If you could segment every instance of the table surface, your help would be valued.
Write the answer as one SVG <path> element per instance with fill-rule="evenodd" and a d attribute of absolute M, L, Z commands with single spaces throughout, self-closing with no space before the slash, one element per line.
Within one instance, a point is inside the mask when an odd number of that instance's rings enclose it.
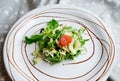
<path fill-rule="evenodd" d="M 3 47 L 4 41 L 8 31 L 9 31 L 12 26 L 18 19 L 29 11 L 35 8 L 40 7 L 44 5 L 61 4 L 65 4 L 76 5 L 80 7 L 88 10 L 94 13 L 101 18 L 103 22 L 105 22 L 108 28 L 112 33 L 113 37 L 114 35 L 114 39 L 116 46 L 116 51 L 117 57 L 118 57 L 120 57 L 119 53 L 118 55 L 118 51 L 120 48 L 120 31 L 119 33 L 120 27 L 120 0 L 1 0 L 0 3 L 0 81 L 11 81 L 11 80 L 8 75 L 5 69 L 4 63 L 3 60 Z M 116 61 L 115 67 L 114 67 L 109 79 L 106 81 L 119 81 L 120 73 L 119 68 L 120 70 L 120 59 L 118 58 L 117 58 Z"/>

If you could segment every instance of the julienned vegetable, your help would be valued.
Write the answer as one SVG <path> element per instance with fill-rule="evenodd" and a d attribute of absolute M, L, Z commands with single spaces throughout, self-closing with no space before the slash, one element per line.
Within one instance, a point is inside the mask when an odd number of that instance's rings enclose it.
<path fill-rule="evenodd" d="M 47 23 L 47 25 L 44 30 L 42 30 L 40 34 L 37 34 L 30 37 L 30 38 L 26 36 L 25 39 L 25 41 L 27 44 L 38 43 L 38 50 L 33 51 L 33 55 L 34 57 L 33 61 L 35 65 L 36 64 L 40 62 L 42 60 L 46 61 L 51 64 L 53 65 L 54 64 L 59 63 L 64 60 L 68 60 L 66 59 L 72 60 L 77 56 L 80 54 L 81 54 L 81 52 L 85 50 L 85 46 L 84 48 L 85 43 L 90 39 L 83 39 L 82 34 L 83 34 L 85 30 L 84 28 L 80 28 L 79 30 L 72 28 L 74 27 L 68 26 L 60 26 L 58 22 L 59 21 L 57 21 L 53 19 Z"/>

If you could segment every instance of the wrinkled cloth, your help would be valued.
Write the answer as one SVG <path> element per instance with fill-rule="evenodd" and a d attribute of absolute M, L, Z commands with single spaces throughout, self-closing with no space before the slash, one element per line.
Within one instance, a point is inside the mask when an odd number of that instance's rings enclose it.
<path fill-rule="evenodd" d="M 3 51 L 2 53 L 3 48 L 3 44 L 7 33 L 17 20 L 25 14 L 30 11 L 36 8 L 40 7 L 44 5 L 61 4 L 65 4 L 76 5 L 80 7 L 88 10 L 94 13 L 101 18 L 104 23 L 105 21 L 105 23 L 109 29 L 112 33 L 113 34 L 116 46 L 116 50 L 119 50 L 120 48 L 120 30 L 120 0 L 0 0 L 0 81 L 10 81 L 10 79 L 6 72 L 3 60 Z M 118 58 L 116 59 L 116 63 L 110 76 L 114 81 L 119 81 L 120 73 L 119 68 L 120 70 L 120 59 Z M 117 51 L 117 57 L 119 57 L 120 57 L 120 56 Z"/>

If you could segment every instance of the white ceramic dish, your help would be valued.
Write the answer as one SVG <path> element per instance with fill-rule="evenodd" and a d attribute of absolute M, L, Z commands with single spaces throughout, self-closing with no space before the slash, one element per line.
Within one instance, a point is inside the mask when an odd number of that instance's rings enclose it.
<path fill-rule="evenodd" d="M 11 29 L 8 34 L 4 45 L 4 60 L 7 71 L 13 81 L 49 81 L 78 81 L 96 81 L 100 80 L 101 81 L 105 81 L 109 75 L 111 70 L 112 69 L 115 56 L 115 47 L 113 41 L 111 37 L 107 31 L 106 28 L 99 18 L 92 13 L 89 12 L 85 10 L 75 6 L 65 5 L 55 5 L 51 6 L 47 6 L 41 7 L 30 12 L 23 17 L 18 21 L 16 23 Z M 84 54 L 78 55 L 80 56 L 73 61 L 65 61 L 59 64 L 52 66 L 51 66 L 47 63 L 43 61 L 36 65 L 33 65 L 32 60 L 33 56 L 31 54 L 32 52 L 35 48 L 35 44 L 30 45 L 26 45 L 23 40 L 24 40 L 24 36 L 30 36 L 39 32 L 41 28 L 45 27 L 46 23 L 52 19 L 54 19 L 53 18 L 59 21 L 59 23 L 63 24 L 64 25 L 70 25 L 76 28 L 82 27 L 81 26 L 86 28 L 86 34 L 83 36 L 89 38 L 90 40 L 86 45 L 86 47 L 88 51 Z M 62 65 L 69 63 L 74 63 L 73 64 L 66 65 Z"/>

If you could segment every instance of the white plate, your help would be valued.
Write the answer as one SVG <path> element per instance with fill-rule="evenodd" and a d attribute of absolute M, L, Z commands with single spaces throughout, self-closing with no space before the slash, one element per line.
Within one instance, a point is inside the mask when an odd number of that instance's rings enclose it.
<path fill-rule="evenodd" d="M 51 6 L 45 6 L 34 10 L 30 12 L 23 17 L 12 27 L 7 36 L 6 39 L 4 46 L 4 60 L 7 71 L 12 79 L 14 81 L 40 81 L 68 81 L 93 81 L 100 80 L 104 81 L 109 75 L 112 67 L 113 67 L 113 63 L 115 55 L 115 47 L 112 39 L 101 20 L 93 14 L 85 10 L 75 6 L 65 5 L 55 5 Z M 84 54 L 78 55 L 80 56 L 73 61 L 65 61 L 59 64 L 52 66 L 47 63 L 43 61 L 36 65 L 33 65 L 32 61 L 33 57 L 31 54 L 35 48 L 35 44 L 30 45 L 26 45 L 23 41 L 24 40 L 24 36 L 30 36 L 34 34 L 39 33 L 40 29 L 46 26 L 46 23 L 52 19 L 54 19 L 53 18 L 59 21 L 59 23 L 63 24 L 64 25 L 68 25 L 72 26 L 76 28 L 80 28 L 81 26 L 86 28 L 86 32 L 84 35 L 85 38 L 89 38 L 91 40 L 84 46 L 86 47 L 88 51 Z M 62 65 L 64 64 L 68 64 L 68 65 Z M 73 63 L 71 64 L 68 63 Z"/>

